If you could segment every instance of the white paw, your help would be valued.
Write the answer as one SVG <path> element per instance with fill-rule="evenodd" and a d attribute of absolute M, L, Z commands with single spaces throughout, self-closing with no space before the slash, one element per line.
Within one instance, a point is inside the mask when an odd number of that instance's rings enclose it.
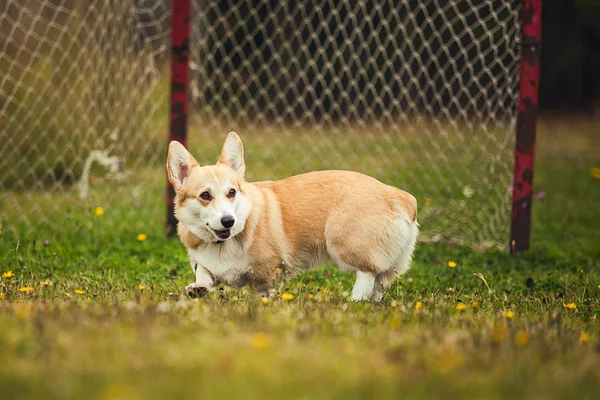
<path fill-rule="evenodd" d="M 372 292 L 371 291 L 365 292 L 367 291 L 361 291 L 353 290 L 350 299 L 355 302 L 366 301 L 367 301 L 371 300 L 372 296 Z"/>
<path fill-rule="evenodd" d="M 373 275 L 365 273 L 358 271 L 356 274 L 356 281 L 352 291 L 351 298 L 352 301 L 366 301 L 370 299 L 373 293 L 374 287 L 375 278 Z"/>
<path fill-rule="evenodd" d="M 207 286 L 200 283 L 195 282 L 185 286 L 185 290 L 189 296 L 196 298 L 197 297 L 201 297 L 205 296 L 208 292 L 213 290 L 213 286 Z"/>

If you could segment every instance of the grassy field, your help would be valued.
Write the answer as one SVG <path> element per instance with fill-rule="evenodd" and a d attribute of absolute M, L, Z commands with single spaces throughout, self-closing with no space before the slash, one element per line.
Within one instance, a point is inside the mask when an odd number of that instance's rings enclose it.
<path fill-rule="evenodd" d="M 599 167 L 597 124 L 545 121 L 540 123 L 536 191 L 546 195 L 534 203 L 533 250 L 512 258 L 496 249 L 482 252 L 462 247 L 419 244 L 410 273 L 397 280 L 381 304 L 354 304 L 347 301 L 354 280 L 331 265 L 277 283 L 267 304 L 248 291 L 223 288 L 198 301 L 183 296 L 183 286 L 193 280 L 185 252 L 178 242 L 159 234 L 163 218 L 162 193 L 137 193 L 103 205 L 103 215 L 96 216 L 93 208 L 71 220 L 61 236 L 43 228 L 19 239 L 7 230 L 0 237 L 0 395 L 7 399 L 47 398 L 136 399 L 185 397 L 202 398 L 459 398 L 596 399 L 600 390 L 600 231 L 600 180 L 592 178 L 590 168 Z M 123 223 L 133 207 L 142 225 Z"/>

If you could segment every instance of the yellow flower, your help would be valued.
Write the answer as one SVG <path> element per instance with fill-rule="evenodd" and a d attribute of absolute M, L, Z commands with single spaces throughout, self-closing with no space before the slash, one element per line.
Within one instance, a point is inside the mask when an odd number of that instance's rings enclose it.
<path fill-rule="evenodd" d="M 145 286 L 140 284 L 138 287 L 140 291 L 141 291 L 145 290 Z"/>
<path fill-rule="evenodd" d="M 266 297 L 262 297 L 262 299 L 261 300 L 264 305 L 267 305 L 269 303 L 269 299 Z"/>
<path fill-rule="evenodd" d="M 143 233 L 141 233 L 137 235 L 137 240 L 141 242 L 143 242 L 147 239 L 147 235 Z"/>
<path fill-rule="evenodd" d="M 466 310 L 467 306 L 465 304 L 461 303 L 460 303 L 456 305 L 456 310 L 458 311 L 462 311 Z"/>
<path fill-rule="evenodd" d="M 307 294 L 306 298 L 308 299 L 306 300 L 312 300 L 314 296 L 312 295 L 314 294 Z"/>
<path fill-rule="evenodd" d="M 94 214 L 97 216 L 102 216 L 104 213 L 104 209 L 101 207 L 96 207 L 94 210 Z"/>
<path fill-rule="evenodd" d="M 415 308 L 416 310 L 420 310 L 422 307 L 422 303 L 419 301 L 418 300 L 415 304 Z"/>
<path fill-rule="evenodd" d="M 589 334 L 582 332 L 579 338 L 579 342 L 581 343 L 585 343 L 589 342 L 590 338 Z"/>
<path fill-rule="evenodd" d="M 600 283 L 598 286 L 598 289 L 600 289 Z"/>
<path fill-rule="evenodd" d="M 596 168 L 591 168 L 590 173 L 592 178 L 596 179 L 600 179 L 600 168 Z"/>
<path fill-rule="evenodd" d="M 525 331 L 520 331 L 516 333 L 515 338 L 515 344 L 521 346 L 527 345 L 529 341 L 529 337 L 527 332 Z"/>
<path fill-rule="evenodd" d="M 79 289 L 75 289 L 77 290 L 74 290 L 74 293 L 78 295 L 83 295 L 84 293 L 84 291 Z"/>
<path fill-rule="evenodd" d="M 426 205 L 426 206 L 431 204 L 431 199 L 427 198 L 424 200 L 424 205 Z"/>
<path fill-rule="evenodd" d="M 19 287 L 19 292 L 24 293 L 33 293 L 34 289 L 33 287 L 21 287 L 20 289 Z"/>
<path fill-rule="evenodd" d="M 472 303 L 472 307 L 475 309 L 479 309 L 480 305 L 478 301 L 473 301 Z"/>
<path fill-rule="evenodd" d="M 14 276 L 14 275 L 12 271 L 13 270 L 9 270 L 9 271 L 3 273 L 2 276 L 5 278 L 10 278 Z"/>
<path fill-rule="evenodd" d="M 563 304 L 563 307 L 569 309 L 569 310 L 573 310 L 577 308 L 576 307 L 575 303 L 566 303 L 568 304 Z"/>
<path fill-rule="evenodd" d="M 514 317 L 515 313 L 512 311 L 508 311 L 504 312 L 504 317 L 508 319 L 512 319 Z"/>
<path fill-rule="evenodd" d="M 287 293 L 284 293 L 281 295 L 281 299 L 287 301 L 291 300 L 295 297 L 291 294 Z"/>
<path fill-rule="evenodd" d="M 448 267 L 453 268 L 455 268 L 457 264 L 453 261 L 449 261 L 448 263 Z"/>
<path fill-rule="evenodd" d="M 279 274 L 281 270 L 279 269 L 281 268 L 275 268 L 275 274 Z"/>
<path fill-rule="evenodd" d="M 396 317 L 392 317 L 390 321 L 390 325 L 391 329 L 396 330 L 400 327 L 401 321 L 399 317 L 395 316 Z"/>
<path fill-rule="evenodd" d="M 494 324 L 490 334 L 490 338 L 492 343 L 499 343 L 503 342 L 506 338 L 508 329 L 507 328 L 504 324 Z"/>
<path fill-rule="evenodd" d="M 68 298 L 72 297 L 71 296 L 71 294 L 67 292 L 65 292 L 64 295 Z"/>
<path fill-rule="evenodd" d="M 251 338 L 251 345 L 256 349 L 263 349 L 269 346 L 269 339 L 267 335 L 265 333 L 259 332 L 260 333 L 255 333 Z"/>
<path fill-rule="evenodd" d="M 0 300 L 3 299 L 4 295 L 4 293 L 0 293 Z"/>
<path fill-rule="evenodd" d="M 52 284 L 48 281 L 41 281 L 40 283 L 44 286 L 49 286 Z"/>

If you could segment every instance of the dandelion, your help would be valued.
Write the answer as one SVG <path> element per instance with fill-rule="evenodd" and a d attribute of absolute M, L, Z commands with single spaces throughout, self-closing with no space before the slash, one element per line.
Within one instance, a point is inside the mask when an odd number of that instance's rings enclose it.
<path fill-rule="evenodd" d="M 21 287 L 20 289 L 19 287 L 19 292 L 24 293 L 32 293 L 34 292 L 34 288 L 32 287 Z"/>
<path fill-rule="evenodd" d="M 13 270 L 8 270 L 10 271 L 7 271 L 2 274 L 3 278 L 12 278 L 14 275 L 12 271 Z"/>
<path fill-rule="evenodd" d="M 455 268 L 457 266 L 456 262 L 452 261 L 449 261 L 448 263 L 448 267 L 453 268 Z"/>
<path fill-rule="evenodd" d="M 267 335 L 265 333 L 259 332 L 260 333 L 255 333 L 251 338 L 251 343 L 252 347 L 259 350 L 268 347 L 269 343 L 269 339 Z"/>
<path fill-rule="evenodd" d="M 592 178 L 600 180 L 600 168 L 596 168 L 598 167 L 594 168 L 591 168 L 590 173 Z"/>
<path fill-rule="evenodd" d="M 478 301 L 473 301 L 472 303 L 472 307 L 475 309 L 479 309 L 480 305 Z"/>
<path fill-rule="evenodd" d="M 67 292 L 65 292 L 64 295 L 68 298 L 72 297 L 71 296 L 71 294 Z"/>
<path fill-rule="evenodd" d="M 475 192 L 471 187 L 467 186 L 466 185 L 463 189 L 463 195 L 467 198 L 468 198 L 472 197 Z"/>
<path fill-rule="evenodd" d="M 424 205 L 428 206 L 429 205 L 431 204 L 431 199 L 427 198 L 424 200 Z"/>
<path fill-rule="evenodd" d="M 442 374 L 448 374 L 454 371 L 465 363 L 465 358 L 458 351 L 454 350 L 444 350 L 434 355 L 431 361 L 431 366 L 437 373 Z"/>
<path fill-rule="evenodd" d="M 600 289 L 600 283 L 598 286 L 598 289 Z"/>
<path fill-rule="evenodd" d="M 276 269 L 275 267 L 275 274 L 279 274 L 281 271 L 281 269 L 277 267 Z"/>
<path fill-rule="evenodd" d="M 41 283 L 40 281 L 41 285 L 45 286 L 49 286 L 52 284 L 48 281 L 41 281 Z"/>
<path fill-rule="evenodd" d="M 466 310 L 467 306 L 465 305 L 466 304 L 460 303 L 456 305 L 456 310 L 460 312 L 461 312 L 465 310 Z"/>
<path fill-rule="evenodd" d="M 3 299 L 4 295 L 4 293 L 0 293 L 0 300 Z"/>
<path fill-rule="evenodd" d="M 137 235 L 137 240 L 141 242 L 143 242 L 147 239 L 147 235 L 143 233 L 141 233 Z"/>
<path fill-rule="evenodd" d="M 585 343 L 589 342 L 590 338 L 589 334 L 582 332 L 579 338 L 579 342 L 581 343 Z"/>
<path fill-rule="evenodd" d="M 344 347 L 344 352 L 349 355 L 350 355 L 354 354 L 356 350 L 356 345 L 355 347 L 354 343 L 348 342 Z"/>
<path fill-rule="evenodd" d="M 575 303 L 566 303 L 568 304 L 563 304 L 563 307 L 567 309 L 572 310 L 576 309 L 576 307 Z"/>
<path fill-rule="evenodd" d="M 415 308 L 416 310 L 420 310 L 422 307 L 422 303 L 419 301 L 418 300 L 415 304 Z"/>
<path fill-rule="evenodd" d="M 101 207 L 96 207 L 94 210 L 94 214 L 99 217 L 100 215 L 101 217 L 104 213 L 104 209 Z"/>
<path fill-rule="evenodd" d="M 507 319 L 512 319 L 514 317 L 515 313 L 512 311 L 508 311 L 504 312 L 504 317 Z"/>
<path fill-rule="evenodd" d="M 529 342 L 529 337 L 527 332 L 525 331 L 520 331 L 516 333 L 515 338 L 515 344 L 521 346 L 527 345 Z"/>
<path fill-rule="evenodd" d="M 397 330 L 400 326 L 401 321 L 399 317 L 398 316 L 394 316 L 396 317 L 391 318 L 390 323 L 390 328 L 394 330 Z"/>
<path fill-rule="evenodd" d="M 147 288 L 143 285 L 141 283 L 138 287 L 140 291 L 146 290 L 144 289 Z"/>
<path fill-rule="evenodd" d="M 314 294 L 307 294 L 306 298 L 308 299 L 306 300 L 312 300 L 314 296 L 312 295 Z"/>
<path fill-rule="evenodd" d="M 266 297 L 262 297 L 262 299 L 261 300 L 264 305 L 267 305 L 269 303 L 269 299 Z"/>
<path fill-rule="evenodd" d="M 83 295 L 84 293 L 84 291 L 79 289 L 75 289 L 77 290 L 74 290 L 74 293 L 78 295 Z"/>
<path fill-rule="evenodd" d="M 281 295 L 281 299 L 287 301 L 291 300 L 295 297 L 291 294 L 287 293 L 284 293 Z"/>
<path fill-rule="evenodd" d="M 495 324 L 492 329 L 491 331 L 490 338 L 492 343 L 499 343 L 503 342 L 506 338 L 507 334 L 507 329 L 505 325 L 503 324 Z"/>

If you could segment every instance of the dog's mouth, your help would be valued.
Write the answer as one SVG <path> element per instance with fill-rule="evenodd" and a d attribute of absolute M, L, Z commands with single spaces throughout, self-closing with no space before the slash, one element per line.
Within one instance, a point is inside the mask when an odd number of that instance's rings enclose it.
<path fill-rule="evenodd" d="M 224 240 L 229 238 L 231 234 L 231 230 L 229 229 L 226 229 L 222 230 L 213 230 L 214 234 L 220 239 L 222 239 Z"/>

